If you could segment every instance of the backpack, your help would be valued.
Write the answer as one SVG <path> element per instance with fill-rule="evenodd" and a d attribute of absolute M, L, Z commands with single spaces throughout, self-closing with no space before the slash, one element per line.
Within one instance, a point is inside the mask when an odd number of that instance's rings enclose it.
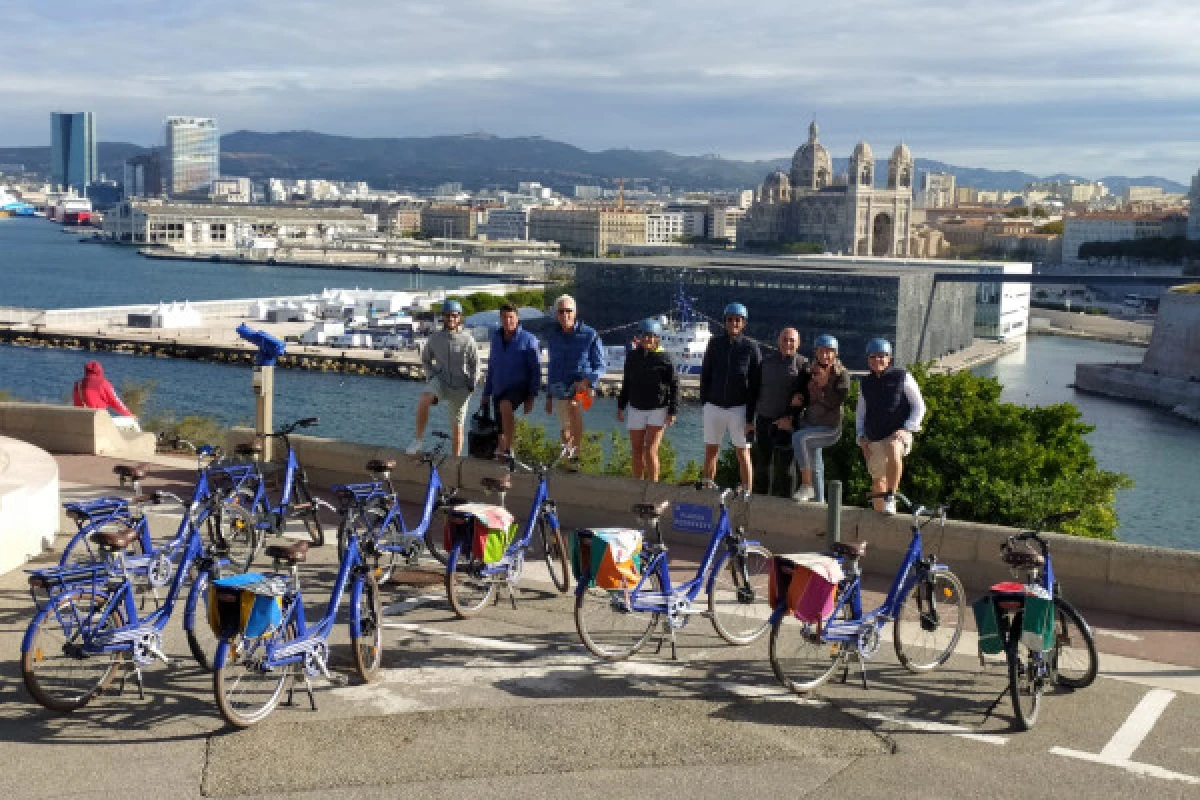
<path fill-rule="evenodd" d="M 483 403 L 478 411 L 472 416 L 467 438 L 468 455 L 475 458 L 491 459 L 498 445 L 500 429 L 498 421 L 492 418 L 489 404 Z"/>

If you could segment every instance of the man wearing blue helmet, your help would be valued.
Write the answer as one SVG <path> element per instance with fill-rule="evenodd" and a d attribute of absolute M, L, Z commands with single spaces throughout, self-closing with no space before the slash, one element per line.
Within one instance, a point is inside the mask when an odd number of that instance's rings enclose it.
<path fill-rule="evenodd" d="M 751 489 L 753 474 L 749 442 L 754 430 L 754 414 L 761 383 L 761 353 L 756 343 L 744 335 L 748 314 L 744 305 L 735 302 L 727 305 L 724 312 L 724 332 L 710 339 L 702 364 L 700 383 L 700 401 L 703 405 L 703 417 L 705 446 L 704 479 L 711 481 L 715 479 L 719 451 L 727 431 L 737 456 L 741 483 L 746 490 Z"/>
<path fill-rule="evenodd" d="M 424 432 L 428 422 L 430 407 L 444 400 L 450 420 L 452 449 L 455 455 L 462 455 L 463 431 L 469 398 L 480 381 L 480 368 L 475 341 L 462 327 L 462 305 L 456 300 L 446 300 L 442 305 L 443 327 L 430 336 L 422 350 L 421 357 L 428 382 L 428 389 L 421 394 L 417 408 L 414 440 L 406 450 L 411 455 L 421 451 Z"/>
<path fill-rule="evenodd" d="M 626 423 L 630 438 L 633 477 L 654 482 L 658 480 L 660 467 L 658 453 L 665 427 L 672 425 L 676 417 L 679 395 L 679 382 L 671 356 L 660 345 L 662 326 L 656 319 L 646 319 L 639 324 L 637 347 L 627 354 L 624 366 L 622 384 L 618 398 L 617 421 Z"/>
<path fill-rule="evenodd" d="M 905 370 L 893 366 L 892 346 L 886 339 L 874 338 L 867 344 L 868 374 L 860 380 L 860 390 L 856 413 L 856 436 L 871 475 L 875 510 L 888 515 L 896 514 L 894 494 L 901 479 L 904 458 L 911 450 L 914 433 L 919 431 L 925 412 L 925 403 L 915 379 Z"/>

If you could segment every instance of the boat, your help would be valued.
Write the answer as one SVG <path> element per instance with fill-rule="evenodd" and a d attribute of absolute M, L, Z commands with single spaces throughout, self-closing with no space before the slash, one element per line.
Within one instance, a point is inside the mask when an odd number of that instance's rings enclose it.
<path fill-rule="evenodd" d="M 4 187 L 0 185 L 0 217 L 13 216 L 35 216 L 35 209 L 33 206 L 18 200 Z"/>
<path fill-rule="evenodd" d="M 684 375 L 699 375 L 709 342 L 713 335 L 706 321 L 699 318 L 683 291 L 682 286 L 677 286 L 674 298 L 674 307 L 670 313 L 659 317 L 663 330 L 660 340 L 661 345 L 671 357 L 677 373 Z M 605 347 L 609 372 L 623 371 L 626 354 L 637 345 L 632 342 L 627 346 L 622 345 Z"/>

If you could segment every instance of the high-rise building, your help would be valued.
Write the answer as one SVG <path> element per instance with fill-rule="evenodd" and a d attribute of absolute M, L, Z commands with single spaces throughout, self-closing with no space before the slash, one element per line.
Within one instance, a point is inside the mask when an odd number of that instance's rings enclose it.
<path fill-rule="evenodd" d="M 98 165 L 94 114 L 90 112 L 67 113 L 54 111 L 51 115 L 51 182 L 56 187 L 64 189 L 70 188 L 82 194 L 88 185 L 97 179 Z"/>
<path fill-rule="evenodd" d="M 209 118 L 183 117 L 173 116 L 166 119 L 166 181 L 168 193 L 173 197 L 192 195 L 207 198 L 214 180 L 219 179 L 219 136 L 216 120 Z"/>
<path fill-rule="evenodd" d="M 162 162 L 160 152 L 155 149 L 127 159 L 123 169 L 123 182 L 125 197 L 129 198 L 148 197 L 157 197 L 163 194 L 163 185 Z"/>

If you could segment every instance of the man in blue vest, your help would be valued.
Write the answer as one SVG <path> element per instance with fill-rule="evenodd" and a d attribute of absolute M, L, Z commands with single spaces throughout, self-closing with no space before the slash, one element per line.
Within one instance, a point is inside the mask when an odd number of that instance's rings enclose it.
<path fill-rule="evenodd" d="M 857 441 L 864 454 L 871 477 L 874 509 L 888 515 L 896 514 L 896 506 L 893 494 L 897 489 L 902 475 L 903 459 L 911 450 L 914 433 L 920 430 L 925 411 L 925 403 L 915 379 L 905 370 L 892 366 L 892 346 L 886 339 L 874 338 L 867 344 L 868 374 L 860 380 L 860 389 L 856 413 L 856 427 Z"/>

